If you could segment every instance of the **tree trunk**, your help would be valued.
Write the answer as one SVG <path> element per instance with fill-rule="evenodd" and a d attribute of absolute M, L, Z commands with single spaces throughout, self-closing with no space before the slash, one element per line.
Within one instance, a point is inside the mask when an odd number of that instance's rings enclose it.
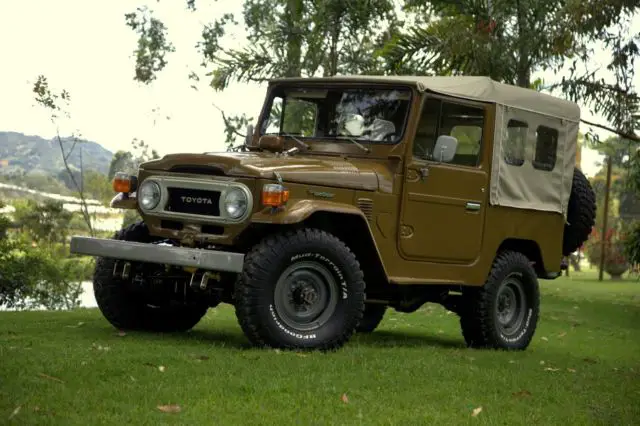
<path fill-rule="evenodd" d="M 530 40 L 527 39 L 528 33 L 525 29 L 527 24 L 525 13 L 526 13 L 526 9 L 519 0 L 516 2 L 517 14 L 518 38 L 518 52 L 517 75 L 517 86 L 522 87 L 529 88 L 531 83 L 531 71 L 529 53 L 529 44 Z"/>
<path fill-rule="evenodd" d="M 302 30 L 300 24 L 302 20 L 303 10 L 303 4 L 302 0 L 287 0 L 285 17 L 287 36 L 287 67 L 285 71 L 285 77 L 297 77 L 301 76 L 301 63 L 302 41 Z"/>

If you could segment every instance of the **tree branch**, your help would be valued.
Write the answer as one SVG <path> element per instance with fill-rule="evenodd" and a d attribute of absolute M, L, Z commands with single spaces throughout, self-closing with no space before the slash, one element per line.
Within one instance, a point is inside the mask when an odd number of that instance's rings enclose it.
<path fill-rule="evenodd" d="M 232 129 L 233 129 L 233 133 L 245 139 L 246 135 L 239 133 L 235 128 L 230 122 L 226 116 L 223 110 L 216 105 L 217 104 L 212 104 L 214 107 L 220 111 L 222 117 L 226 127 Z"/>
<path fill-rule="evenodd" d="M 59 128 L 56 131 L 56 138 L 58 142 L 62 155 L 64 165 L 75 187 L 79 194 L 81 201 L 82 211 L 83 217 L 89 229 L 90 235 L 94 237 L 94 231 L 91 223 L 91 219 L 88 210 L 87 204 L 84 195 L 84 191 L 80 188 L 70 167 L 64 152 L 63 143 L 59 133 Z"/>
<path fill-rule="evenodd" d="M 595 123 L 582 119 L 580 121 L 588 125 L 596 127 L 613 133 L 625 139 L 640 143 L 640 137 L 633 134 L 624 132 L 618 131 L 610 127 L 600 124 Z"/>

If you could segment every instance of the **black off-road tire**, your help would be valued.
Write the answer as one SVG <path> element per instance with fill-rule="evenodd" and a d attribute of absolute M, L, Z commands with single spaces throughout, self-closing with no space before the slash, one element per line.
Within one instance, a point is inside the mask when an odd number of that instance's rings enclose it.
<path fill-rule="evenodd" d="M 303 229 L 268 236 L 254 247 L 246 256 L 243 271 L 237 283 L 234 295 L 236 316 L 243 331 L 251 343 L 256 346 L 289 349 L 327 350 L 338 349 L 350 339 L 363 316 L 365 295 L 365 284 L 360 266 L 355 256 L 345 244 L 335 236 L 318 229 Z M 293 325 L 285 310 L 286 300 L 294 300 L 278 296 L 280 289 L 287 289 L 313 281 L 313 267 L 321 279 L 317 282 L 327 283 L 325 293 L 334 303 L 334 309 L 321 309 L 314 321 L 321 322 L 320 318 L 325 317 L 324 322 L 315 328 Z M 287 281 L 288 273 L 306 274 L 307 280 Z M 337 289 L 337 294 L 329 289 Z"/>
<path fill-rule="evenodd" d="M 563 256 L 567 256 L 576 251 L 588 238 L 595 223 L 596 211 L 596 205 L 595 194 L 588 180 L 579 168 L 575 167 L 574 171 L 572 187 L 568 205 L 567 216 L 567 222 L 564 227 L 563 242 Z"/>
<path fill-rule="evenodd" d="M 362 319 L 356 328 L 356 333 L 370 333 L 374 331 L 379 325 L 383 319 L 387 309 L 387 305 L 377 304 L 365 304 L 364 314 Z"/>
<path fill-rule="evenodd" d="M 483 287 L 468 287 L 463 290 L 463 308 L 460 313 L 460 322 L 463 336 L 468 346 L 474 348 L 486 348 L 510 350 L 525 350 L 529 345 L 535 332 L 539 316 L 539 308 L 540 298 L 538 280 L 535 272 L 526 256 L 521 253 L 512 251 L 503 251 L 496 258 L 488 278 Z M 499 297 L 502 291 L 508 291 L 520 286 L 523 303 L 518 312 L 521 316 L 519 322 L 510 333 L 505 332 L 499 321 Z"/>
<path fill-rule="evenodd" d="M 208 311 L 208 305 L 183 305 L 149 306 L 140 293 L 131 291 L 130 281 L 112 275 L 116 259 L 106 258 L 97 258 L 93 284 L 95 298 L 98 306 L 104 317 L 115 327 L 122 330 L 131 330 L 165 332 L 181 332 L 186 331 L 194 327 Z M 136 222 L 115 233 L 114 239 L 128 241 L 146 243 L 152 243 L 158 239 L 150 236 L 146 225 L 142 222 Z"/>

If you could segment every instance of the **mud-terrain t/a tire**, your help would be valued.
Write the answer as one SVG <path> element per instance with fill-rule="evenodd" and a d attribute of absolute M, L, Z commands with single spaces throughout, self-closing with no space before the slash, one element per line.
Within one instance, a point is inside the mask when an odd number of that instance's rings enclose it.
<path fill-rule="evenodd" d="M 573 178 L 572 188 L 568 204 L 567 221 L 564 228 L 563 243 L 563 256 L 567 256 L 576 251 L 588 238 L 595 223 L 596 211 L 596 207 L 595 194 L 588 180 L 579 168 L 575 168 Z"/>
<path fill-rule="evenodd" d="M 114 265 L 116 260 L 109 258 L 97 258 L 93 286 L 97 304 L 103 315 L 114 327 L 125 330 L 133 330 L 167 332 L 187 331 L 196 325 L 206 313 L 208 309 L 208 305 L 179 305 L 149 306 L 140 293 L 130 291 L 131 281 L 113 276 Z M 113 239 L 145 243 L 152 243 L 157 240 L 149 235 L 148 229 L 143 222 L 137 222 L 117 231 Z"/>
<path fill-rule="evenodd" d="M 355 330 L 359 333 L 370 333 L 374 331 L 379 325 L 383 319 L 387 309 L 387 305 L 375 304 L 366 304 L 365 307 L 363 317 Z"/>
<path fill-rule="evenodd" d="M 538 280 L 528 258 L 520 252 L 504 251 L 497 256 L 488 278 L 483 287 L 473 287 L 465 288 L 463 294 L 463 308 L 460 314 L 460 324 L 465 341 L 469 347 L 514 350 L 525 350 L 533 339 L 539 316 L 539 304 L 540 298 Z"/>
<path fill-rule="evenodd" d="M 365 285 L 362 272 L 355 256 L 343 242 L 336 237 L 318 229 L 302 229 L 268 236 L 254 247 L 246 256 L 243 273 L 237 283 L 234 296 L 237 319 L 243 331 L 252 344 L 277 348 L 330 350 L 339 348 L 350 339 L 362 317 L 364 309 Z"/>

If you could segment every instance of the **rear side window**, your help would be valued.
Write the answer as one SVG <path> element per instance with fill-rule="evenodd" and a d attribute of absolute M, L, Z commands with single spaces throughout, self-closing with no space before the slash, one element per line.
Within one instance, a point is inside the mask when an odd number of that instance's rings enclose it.
<path fill-rule="evenodd" d="M 506 134 L 506 138 L 504 142 L 504 149 L 503 154 L 505 162 L 510 165 L 517 166 L 523 166 L 525 159 L 525 148 L 527 139 L 528 125 L 526 122 L 511 119 L 508 123 Z"/>
<path fill-rule="evenodd" d="M 551 171 L 554 169 L 556 163 L 558 142 L 559 134 L 557 130 L 546 126 L 538 126 L 536 133 L 536 138 L 535 155 L 533 163 L 533 167 L 540 170 Z"/>

